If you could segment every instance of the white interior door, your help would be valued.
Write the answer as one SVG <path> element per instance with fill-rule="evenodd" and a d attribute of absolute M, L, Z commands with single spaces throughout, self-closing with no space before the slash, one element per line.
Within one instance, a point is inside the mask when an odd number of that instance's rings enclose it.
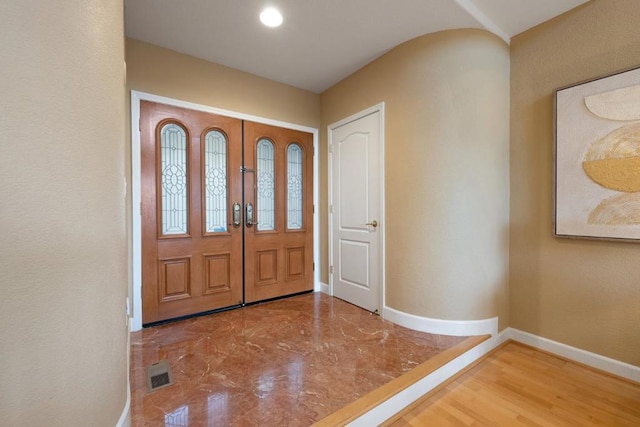
<path fill-rule="evenodd" d="M 383 264 L 381 249 L 382 223 L 382 216 L 381 178 L 383 174 L 382 160 L 381 119 L 383 113 L 380 106 L 334 125 L 330 126 L 331 190 L 331 281 L 333 295 L 373 312 L 381 312 L 381 283 Z"/>

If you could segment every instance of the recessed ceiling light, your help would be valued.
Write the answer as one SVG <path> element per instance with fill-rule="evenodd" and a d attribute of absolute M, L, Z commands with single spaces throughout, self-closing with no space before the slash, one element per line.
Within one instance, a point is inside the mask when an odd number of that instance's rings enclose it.
<path fill-rule="evenodd" d="M 266 7 L 260 14 L 260 21 L 265 25 L 269 27 L 277 27 L 281 25 L 283 21 L 282 14 L 276 9 L 272 7 Z"/>

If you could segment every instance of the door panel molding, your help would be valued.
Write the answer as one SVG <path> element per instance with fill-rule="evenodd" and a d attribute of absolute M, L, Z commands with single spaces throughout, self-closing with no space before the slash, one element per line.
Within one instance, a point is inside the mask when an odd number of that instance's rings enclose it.
<path fill-rule="evenodd" d="M 305 277 L 305 265 L 306 261 L 305 256 L 305 246 L 300 246 L 296 247 L 286 247 L 286 264 L 285 273 L 286 275 L 285 280 L 288 281 L 295 280 L 299 280 Z"/>
<path fill-rule="evenodd" d="M 342 240 L 336 245 L 335 226 L 339 226 L 342 231 L 347 231 L 354 236 L 360 233 L 367 233 L 371 230 L 363 224 L 375 218 L 351 218 L 358 212 L 345 212 L 346 217 L 338 216 L 342 213 L 331 209 L 335 206 L 336 200 L 342 196 L 335 193 L 334 186 L 335 168 L 340 166 L 335 164 L 332 150 L 336 150 L 333 138 L 334 131 L 341 127 L 374 114 L 378 114 L 379 145 L 377 154 L 379 161 L 379 198 L 378 203 L 379 217 L 375 226 L 375 232 L 379 233 L 379 261 L 376 273 L 379 277 L 379 297 L 377 310 L 382 316 L 383 310 L 386 306 L 385 293 L 385 230 L 386 226 L 385 205 L 385 117 L 385 104 L 382 102 L 329 125 L 328 129 L 328 186 L 330 207 L 328 217 L 329 241 L 329 258 L 330 268 L 328 290 L 329 295 L 335 295 L 334 279 L 343 273 L 341 265 L 335 265 L 336 254 L 340 257 Z M 365 290 L 369 285 L 369 269 L 363 279 L 360 273 L 345 271 L 346 275 L 356 274 L 359 279 L 357 285 Z M 361 199 L 354 202 L 368 208 L 367 195 L 361 195 Z M 350 185 L 357 185 L 357 179 L 351 179 Z M 350 174 L 359 172 L 350 169 L 346 172 Z M 354 131 L 349 136 L 356 135 L 362 132 Z M 364 186 L 369 178 L 365 178 Z M 368 151 L 368 146 L 363 148 Z M 365 251 L 370 251 L 368 246 Z"/>
<path fill-rule="evenodd" d="M 204 266 L 203 294 L 207 295 L 221 292 L 225 292 L 231 289 L 231 252 L 226 253 L 212 254 L 203 254 Z M 221 277 L 225 279 L 223 282 L 220 281 Z M 214 278 L 218 280 L 214 283 Z"/>
<path fill-rule="evenodd" d="M 255 265 L 256 278 L 255 282 L 257 286 L 262 286 L 274 284 L 278 281 L 277 268 L 278 262 L 277 249 L 257 250 L 255 258 L 256 260 Z"/>
<path fill-rule="evenodd" d="M 252 115 L 171 98 L 139 91 L 131 90 L 131 164 L 132 172 L 130 185 L 124 176 L 125 191 L 131 185 L 131 216 L 132 220 L 131 255 L 131 268 L 132 278 L 130 310 L 130 331 L 136 331 L 142 329 L 142 250 L 141 232 L 142 228 L 141 207 L 141 138 L 139 126 L 140 120 L 140 105 L 142 101 L 148 101 L 198 111 L 206 112 L 238 119 L 306 132 L 313 134 L 313 204 L 317 207 L 313 215 L 313 235 L 314 261 L 316 265 L 320 266 L 319 257 L 319 221 L 317 212 L 319 212 L 319 192 L 318 188 L 319 164 L 318 146 L 319 142 L 319 130 L 315 128 Z M 316 268 L 313 273 L 315 290 L 320 291 L 322 286 L 319 277 L 320 268 Z"/>
<path fill-rule="evenodd" d="M 191 260 L 190 256 L 185 257 L 159 258 L 159 281 L 161 285 L 159 288 L 160 292 L 159 299 L 160 303 L 169 302 L 182 299 L 191 298 L 191 282 L 190 278 Z"/>

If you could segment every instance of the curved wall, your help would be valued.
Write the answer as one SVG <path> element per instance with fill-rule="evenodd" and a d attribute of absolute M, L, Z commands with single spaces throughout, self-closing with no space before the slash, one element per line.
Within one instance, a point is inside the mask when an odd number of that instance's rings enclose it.
<path fill-rule="evenodd" d="M 447 320 L 475 320 L 499 316 L 499 329 L 508 326 L 508 284 L 509 134 L 509 48 L 502 40 L 488 32 L 480 30 L 453 30 L 423 36 L 402 44 L 321 94 L 322 122 L 321 170 L 326 175 L 327 166 L 326 131 L 328 125 L 382 101 L 386 102 L 386 169 L 385 180 L 386 202 L 386 306 L 418 316 Z M 323 201 L 327 200 L 326 183 L 322 193 Z"/>

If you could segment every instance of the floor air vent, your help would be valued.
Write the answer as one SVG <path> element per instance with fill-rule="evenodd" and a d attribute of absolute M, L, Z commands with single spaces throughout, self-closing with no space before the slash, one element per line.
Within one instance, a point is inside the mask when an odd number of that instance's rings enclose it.
<path fill-rule="evenodd" d="M 147 387 L 148 393 L 170 385 L 172 384 L 172 377 L 170 367 L 166 360 L 162 360 L 157 363 L 153 364 L 147 366 Z"/>

